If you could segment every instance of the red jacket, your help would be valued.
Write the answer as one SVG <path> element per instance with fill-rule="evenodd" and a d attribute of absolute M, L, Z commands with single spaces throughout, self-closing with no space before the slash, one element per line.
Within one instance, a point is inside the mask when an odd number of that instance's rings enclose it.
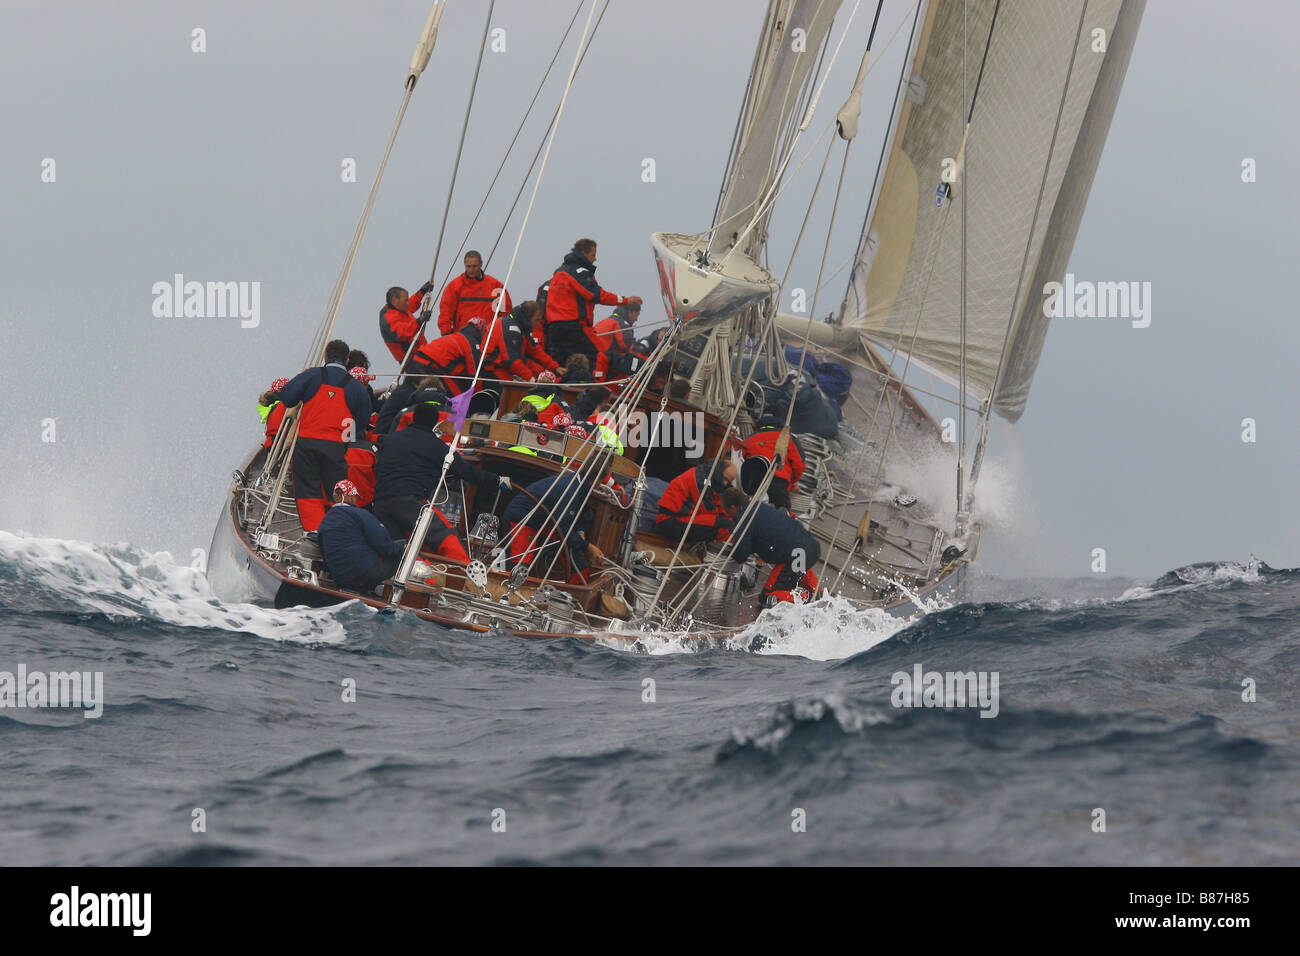
<path fill-rule="evenodd" d="M 418 372 L 422 370 L 434 375 L 463 377 L 461 381 L 445 378 L 444 382 L 450 395 L 458 395 L 468 387 L 468 379 L 474 375 L 478 367 L 480 347 L 479 332 L 471 326 L 441 337 L 419 348 L 412 356 L 410 366 Z"/>
<path fill-rule="evenodd" d="M 505 315 L 513 309 L 511 300 L 502 283 L 485 272 L 479 280 L 472 280 L 464 273 L 449 282 L 442 297 L 438 323 L 441 334 L 446 335 L 458 330 L 472 317 L 479 316 L 490 322 L 495 309 L 495 298 L 500 292 L 501 298 L 500 314 Z"/>
<path fill-rule="evenodd" d="M 534 377 L 542 371 L 550 371 L 558 376 L 562 370 L 559 365 L 532 336 L 525 336 L 523 346 L 524 359 Z"/>
<path fill-rule="evenodd" d="M 630 320 L 626 320 L 618 314 L 614 314 L 596 323 L 593 330 L 589 333 L 589 337 L 598 350 L 595 376 L 597 380 L 603 379 L 609 371 L 614 359 L 630 352 L 632 345 L 632 326 Z"/>
<path fill-rule="evenodd" d="M 525 380 L 534 378 L 536 374 L 523 359 L 522 349 L 509 349 L 504 324 L 508 316 L 501 316 L 491 329 L 488 339 L 489 358 L 485 360 L 484 376 L 502 380 L 510 380 L 514 378 Z"/>
<path fill-rule="evenodd" d="M 380 320 L 381 337 L 396 361 L 402 362 L 413 337 L 419 334 L 419 346 L 425 344 L 426 340 L 420 330 L 420 324 L 414 317 L 418 311 L 424 295 L 418 292 L 409 297 L 407 313 L 387 305 L 381 309 Z"/>
<path fill-rule="evenodd" d="M 377 446 L 371 440 L 349 443 L 345 455 L 348 471 L 348 479 L 354 483 L 358 490 L 357 506 L 366 507 L 373 501 L 375 485 L 375 466 L 377 458 Z"/>
<path fill-rule="evenodd" d="M 781 432 L 779 428 L 760 428 L 743 443 L 741 448 L 744 458 L 759 457 L 772 461 L 775 456 L 775 446 Z M 792 486 L 798 483 L 805 470 L 805 463 L 800 453 L 795 438 L 791 436 L 782 466 L 774 472 L 774 477 L 783 478 Z"/>
<path fill-rule="evenodd" d="M 593 323 L 593 307 L 598 304 L 613 306 L 627 304 L 627 297 L 617 295 L 602 289 L 594 278 L 595 265 L 575 251 L 569 251 L 560 269 L 555 272 L 549 285 L 547 296 L 545 319 L 546 323 L 569 321 L 578 321 L 589 328 Z"/>
<path fill-rule="evenodd" d="M 516 310 L 500 318 L 500 338 L 494 337 L 493 343 L 498 370 L 506 370 L 520 379 L 533 379 L 544 370 L 556 372 L 560 367 L 544 350 L 533 337 L 534 323 L 531 331 L 529 321 L 515 314 Z M 508 376 L 498 375 L 500 379 Z"/>
<path fill-rule="evenodd" d="M 363 432 L 369 421 L 371 410 L 370 399 L 364 387 L 349 375 L 341 362 L 330 362 L 321 367 L 310 368 L 300 373 L 280 391 L 280 400 L 287 406 L 303 404 L 299 414 L 298 437 L 340 442 L 349 441 L 349 436 Z"/>
<path fill-rule="evenodd" d="M 532 407 L 538 417 L 538 423 L 547 428 L 551 428 L 556 417 L 561 414 L 567 414 L 564 406 L 558 398 L 549 396 L 541 396 L 530 393 L 521 400 Z"/>
<path fill-rule="evenodd" d="M 703 463 L 679 475 L 670 482 L 659 503 L 656 518 L 657 526 L 672 517 L 687 523 L 697 502 L 701 497 L 701 490 L 712 463 Z M 722 508 L 720 496 L 710 488 L 704 490 L 704 500 L 690 523 L 710 527 L 727 518 Z"/>

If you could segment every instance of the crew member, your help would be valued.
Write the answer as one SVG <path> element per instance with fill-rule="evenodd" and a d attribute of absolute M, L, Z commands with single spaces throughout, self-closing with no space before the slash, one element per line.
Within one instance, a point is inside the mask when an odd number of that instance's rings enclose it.
<path fill-rule="evenodd" d="M 660 344 L 662 340 L 668 333 L 669 329 L 666 327 L 660 327 L 637 341 L 635 345 L 635 352 L 640 356 L 647 359 Z"/>
<path fill-rule="evenodd" d="M 419 375 L 436 375 L 442 378 L 443 384 L 448 394 L 454 396 L 467 389 L 479 366 L 481 351 L 484 345 L 485 320 L 476 316 L 468 319 L 462 328 L 426 344 L 413 353 L 408 364 L 410 369 Z"/>
<path fill-rule="evenodd" d="M 396 573 L 403 550 L 402 545 L 395 541 L 375 516 L 358 506 L 358 489 L 347 479 L 336 482 L 333 492 L 334 505 L 321 521 L 318 533 L 325 566 L 339 587 L 364 593 L 371 593 L 376 586 Z"/>
<path fill-rule="evenodd" d="M 373 501 L 375 484 L 375 469 L 379 447 L 373 438 L 373 433 L 369 433 L 352 442 L 347 445 L 345 456 L 348 472 L 348 478 L 357 489 L 358 497 L 356 504 L 362 508 L 368 508 Z"/>
<path fill-rule="evenodd" d="M 720 494 L 733 484 L 737 476 L 736 466 L 729 462 L 719 464 L 715 467 L 709 462 L 704 462 L 682 473 L 671 481 L 660 500 L 655 521 L 656 532 L 671 540 L 680 540 L 685 532 L 687 544 L 728 539 L 733 522 L 722 509 Z M 714 475 L 708 477 L 712 466 Z"/>
<path fill-rule="evenodd" d="M 533 563 L 538 550 L 549 551 L 559 542 L 563 545 L 565 557 L 561 561 L 561 567 L 566 568 L 568 584 L 587 583 L 593 566 L 604 563 L 604 553 L 588 540 L 595 512 L 586 504 L 600 469 L 592 468 L 585 475 L 570 471 L 548 476 L 532 483 L 511 500 L 505 511 L 505 519 L 511 524 L 510 549 L 512 563 Z M 550 553 L 543 555 L 540 572 L 544 572 L 551 559 Z M 542 541 L 534 548 L 539 532 L 543 533 Z"/>
<path fill-rule="evenodd" d="M 378 413 L 382 405 L 382 400 L 376 394 L 371 384 L 378 377 L 370 372 L 371 364 L 366 352 L 356 349 L 350 351 L 346 363 L 350 372 L 365 388 L 371 400 L 372 414 Z"/>
<path fill-rule="evenodd" d="M 520 304 L 500 319 L 504 350 L 509 369 L 516 378 L 540 381 L 543 373 L 548 373 L 553 380 L 561 368 L 546 352 L 534 337 L 534 327 L 540 315 L 540 309 L 536 301 L 528 300 Z"/>
<path fill-rule="evenodd" d="M 373 511 L 394 537 L 408 537 L 413 531 L 424 503 L 434 493 L 449 448 L 434 432 L 439 414 L 432 405 L 421 404 L 416 407 L 410 426 L 387 437 L 378 457 Z M 445 557 L 469 561 L 462 543 L 455 537 L 453 524 L 435 507 L 433 521 L 422 545 Z M 456 455 L 449 466 L 451 474 L 492 492 L 511 488 L 509 479 L 478 468 Z"/>
<path fill-rule="evenodd" d="M 478 252 L 471 250 L 464 257 L 465 272 L 449 282 L 442 296 L 438 324 L 441 333 L 445 336 L 462 328 L 469 318 L 478 316 L 490 323 L 495 311 L 504 316 L 512 310 L 511 300 L 502 283 L 484 272 L 482 258 Z M 501 300 L 498 309 L 497 297 Z"/>
<path fill-rule="evenodd" d="M 558 388 L 550 385 L 537 385 L 521 398 L 521 403 L 531 406 L 537 417 L 538 423 L 548 428 L 552 427 L 553 421 L 557 415 L 565 413 L 564 407 L 558 398 L 560 393 Z"/>
<path fill-rule="evenodd" d="M 535 341 L 544 346 L 547 341 L 547 337 L 545 329 L 546 323 L 546 313 L 551 279 L 548 279 L 538 287 L 536 298 L 538 309 L 537 314 L 533 321 L 533 334 Z"/>
<path fill-rule="evenodd" d="M 599 351 L 595 368 L 595 380 L 601 380 L 607 377 L 624 378 L 634 373 L 637 367 L 633 327 L 641 311 L 640 305 L 634 303 L 614 309 L 611 315 L 597 323 L 593 330 L 593 339 Z"/>
<path fill-rule="evenodd" d="M 410 381 L 410 390 L 405 388 L 393 394 L 394 404 L 391 416 L 380 415 L 380 425 L 386 424 L 387 430 L 380 434 L 399 431 L 411 425 L 414 412 L 421 404 L 432 406 L 435 410 L 439 421 L 449 418 L 452 413 L 446 394 L 442 387 L 440 378 L 430 376 L 422 379 Z"/>
<path fill-rule="evenodd" d="M 558 381 L 563 384 L 588 384 L 593 381 L 590 361 L 584 353 L 574 352 L 566 360 L 563 373 Z"/>
<path fill-rule="evenodd" d="M 289 383 L 289 379 L 281 377 L 273 380 L 269 389 L 259 397 L 257 407 L 260 419 L 265 425 L 265 438 L 263 447 L 269 449 L 273 443 L 284 416 L 286 408 L 279 395 L 280 390 Z"/>
<path fill-rule="evenodd" d="M 401 287 L 391 287 L 386 293 L 386 304 L 381 310 L 379 323 L 382 339 L 399 365 L 404 359 L 413 339 L 418 338 L 417 348 L 425 344 L 426 340 L 423 333 L 422 323 L 415 317 L 425 296 L 433 289 L 433 282 L 425 282 L 414 296 L 409 296 L 407 290 Z"/>
<path fill-rule="evenodd" d="M 820 557 L 820 544 L 808 529 L 786 511 L 763 502 L 758 504 L 745 530 L 740 535 L 731 554 L 734 561 L 743 562 L 752 554 L 773 567 L 763 587 L 763 595 L 768 604 L 808 600 L 815 595 L 820 583 L 813 569 Z M 723 504 L 734 522 L 747 501 L 740 489 L 728 489 L 723 496 Z"/>
<path fill-rule="evenodd" d="M 610 389 L 604 386 L 594 386 L 583 391 L 574 401 L 572 412 L 572 417 L 577 421 L 589 419 L 600 409 L 607 408 L 612 395 Z"/>
<path fill-rule="evenodd" d="M 280 391 L 281 402 L 290 407 L 302 403 L 292 466 L 300 522 L 306 532 L 316 531 L 326 511 L 330 492 L 338 482 L 347 478 L 346 444 L 365 434 L 370 418 L 370 401 L 365 389 L 348 372 L 344 364 L 350 349 L 345 341 L 333 340 L 326 345 L 324 366 L 304 370 Z"/>
<path fill-rule="evenodd" d="M 805 470 L 805 463 L 795 439 L 791 434 L 787 450 L 780 467 L 775 472 L 768 488 L 768 500 L 773 506 L 787 511 L 791 510 L 790 487 L 798 484 Z M 783 423 L 774 416 L 765 416 L 759 421 L 757 430 L 740 446 L 744 459 L 760 458 L 770 462 L 774 460 L 777 441 L 783 429 Z"/>
<path fill-rule="evenodd" d="M 598 351 L 592 338 L 593 310 L 596 305 L 616 305 L 641 304 L 641 297 L 616 295 L 601 288 L 594 277 L 597 243 L 589 238 L 578 239 L 552 278 L 546 297 L 546 350 L 556 362 L 563 363 L 573 351 L 585 354 L 594 365 Z"/>

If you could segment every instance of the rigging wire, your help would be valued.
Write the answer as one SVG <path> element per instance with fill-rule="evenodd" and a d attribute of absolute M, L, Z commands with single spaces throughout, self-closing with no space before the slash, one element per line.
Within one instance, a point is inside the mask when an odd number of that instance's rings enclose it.
<path fill-rule="evenodd" d="M 503 284 L 508 286 L 536 200 L 540 185 L 559 126 L 559 122 L 568 99 L 579 64 L 589 38 L 597 3 L 593 0 L 575 58 L 565 86 L 532 192 Z M 394 581 L 391 600 L 394 604 L 398 601 L 419 553 L 432 514 L 426 505 L 408 544 Z M 457 427 L 443 462 L 433 497 L 439 492 L 444 484 L 464 429 L 464 418 Z M 502 302 L 497 296 L 491 321 L 483 339 L 490 342 L 492 333 L 498 324 Z M 468 391 L 473 392 L 481 375 L 488 350 L 482 349 L 473 379 Z"/>
<path fill-rule="evenodd" d="M 332 333 L 359 249 L 372 212 L 379 187 L 413 92 L 434 48 L 441 18 L 445 10 L 446 0 L 435 0 L 412 58 L 405 82 L 404 94 L 383 154 L 339 273 L 331 290 L 326 308 L 308 351 L 303 368 L 311 367 L 321 354 Z M 273 468 L 278 467 L 270 504 L 259 524 L 255 538 L 259 538 L 278 510 L 288 469 L 285 464 L 291 460 L 298 438 L 298 416 L 295 409 L 287 414 L 273 445 L 263 477 Z"/>
<path fill-rule="evenodd" d="M 451 263 L 440 284 L 440 288 L 445 287 L 459 260 L 459 253 L 463 252 L 473 231 L 512 152 L 551 72 L 581 10 L 585 0 L 578 0 L 575 10 L 563 34 L 519 124 L 491 181 L 486 189 L 482 200 L 459 246 L 457 259 Z"/>
<path fill-rule="evenodd" d="M 429 279 L 431 283 L 435 278 L 451 204 L 460 167 L 466 135 L 476 93 L 478 81 L 487 45 L 496 0 L 490 0 L 487 15 L 485 20 L 478 58 L 476 62 L 470 93 L 461 128 L 455 160 L 449 184 L 434 257 Z"/>

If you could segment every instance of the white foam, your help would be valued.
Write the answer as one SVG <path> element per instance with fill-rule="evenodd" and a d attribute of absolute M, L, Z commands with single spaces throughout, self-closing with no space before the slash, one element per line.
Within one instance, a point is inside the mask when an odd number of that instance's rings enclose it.
<path fill-rule="evenodd" d="M 107 547 L 74 540 L 45 538 L 0 531 L 0 562 L 16 565 L 20 577 L 49 593 L 51 610 L 100 613 L 117 620 L 147 619 L 181 627 L 212 628 L 249 633 L 259 637 L 292 642 L 338 644 L 347 636 L 338 618 L 339 608 L 275 610 L 248 604 L 224 604 L 212 595 L 203 572 L 187 564 L 180 564 L 167 552 L 150 553 L 125 543 Z"/>
<path fill-rule="evenodd" d="M 1253 556 L 1244 564 L 1237 562 L 1223 562 L 1207 566 L 1191 566 L 1178 569 L 1173 572 L 1183 583 L 1164 587 L 1157 587 L 1150 585 L 1139 585 L 1125 590 L 1116 600 L 1120 601 L 1143 600 L 1159 594 L 1173 593 L 1196 588 L 1221 586 L 1237 583 L 1258 584 L 1263 563 Z"/>
<path fill-rule="evenodd" d="M 756 621 L 737 634 L 718 641 L 698 634 L 648 633 L 638 636 L 637 649 L 653 655 L 695 653 L 720 647 L 766 655 L 793 656 L 819 661 L 845 659 L 884 642 L 925 614 L 951 606 L 939 597 L 925 602 L 912 618 L 897 617 L 879 608 L 858 608 L 844 597 L 830 596 L 805 604 L 783 602 L 762 612 Z M 606 646 L 627 649 L 626 641 L 610 641 Z"/>

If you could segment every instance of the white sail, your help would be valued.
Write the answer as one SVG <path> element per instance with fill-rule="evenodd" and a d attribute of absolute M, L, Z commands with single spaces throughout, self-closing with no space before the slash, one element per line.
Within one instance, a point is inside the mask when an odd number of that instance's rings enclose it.
<path fill-rule="evenodd" d="M 770 0 L 758 43 L 733 155 L 727 172 L 713 230 L 694 236 L 655 232 L 652 242 L 661 279 L 661 289 L 668 311 L 688 321 L 692 329 L 706 330 L 740 310 L 775 293 L 778 284 L 761 264 L 771 210 L 771 198 L 780 179 L 784 154 L 796 125 L 801 121 L 809 81 L 841 0 Z"/>
<path fill-rule="evenodd" d="M 1097 166 L 1140 21 L 1144 0 L 1043 0 L 997 3 L 993 0 L 933 0 L 920 23 L 888 159 L 860 245 L 841 322 L 884 346 L 909 354 L 956 379 L 960 369 L 962 203 L 967 203 L 966 381 L 971 394 L 992 399 L 993 410 L 1011 422 L 1021 416 L 1049 323 L 1042 309 L 1045 283 L 1062 278 Z M 945 163 L 958 171 L 951 197 L 938 202 L 937 190 L 944 181 Z M 962 142 L 973 98 L 969 136 Z"/>

